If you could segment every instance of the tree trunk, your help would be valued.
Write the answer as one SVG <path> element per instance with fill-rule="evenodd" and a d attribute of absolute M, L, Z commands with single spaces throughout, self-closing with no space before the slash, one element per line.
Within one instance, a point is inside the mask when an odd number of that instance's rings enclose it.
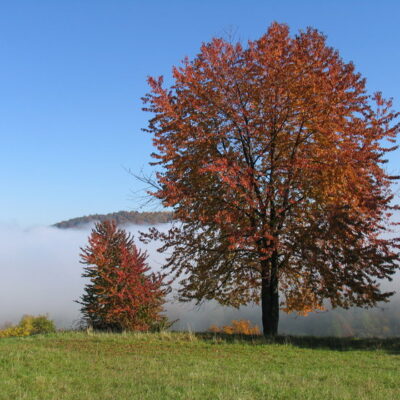
<path fill-rule="evenodd" d="M 279 319 L 279 303 L 278 278 L 277 257 L 272 256 L 270 260 L 266 260 L 262 262 L 262 281 L 261 296 L 262 316 L 263 330 L 264 336 L 277 336 Z"/>

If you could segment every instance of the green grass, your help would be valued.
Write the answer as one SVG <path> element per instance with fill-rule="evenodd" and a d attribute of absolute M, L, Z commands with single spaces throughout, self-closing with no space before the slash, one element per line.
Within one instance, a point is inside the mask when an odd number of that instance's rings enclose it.
<path fill-rule="evenodd" d="M 400 399 L 400 339 L 378 340 L 296 338 L 281 337 L 273 341 L 185 333 L 135 334 L 91 334 L 71 332 L 21 338 L 0 339 L 0 399 L 75 400 L 96 399 L 100 400 L 149 399 L 236 399 L 375 399 Z"/>

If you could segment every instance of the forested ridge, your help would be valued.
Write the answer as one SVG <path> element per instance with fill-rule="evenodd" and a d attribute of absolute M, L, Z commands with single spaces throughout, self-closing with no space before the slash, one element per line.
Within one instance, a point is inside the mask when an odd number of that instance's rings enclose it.
<path fill-rule="evenodd" d="M 140 225 L 156 225 L 170 222 L 172 219 L 172 213 L 168 212 L 149 212 L 127 211 L 120 211 L 115 213 L 103 214 L 95 214 L 74 218 L 56 223 L 52 226 L 63 229 L 77 228 L 97 222 L 102 222 L 108 220 L 112 220 L 116 222 L 116 224 L 120 226 L 133 224 Z"/>

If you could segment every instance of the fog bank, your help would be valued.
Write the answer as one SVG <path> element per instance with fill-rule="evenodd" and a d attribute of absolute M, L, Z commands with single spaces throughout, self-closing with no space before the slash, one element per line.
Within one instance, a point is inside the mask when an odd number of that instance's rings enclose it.
<path fill-rule="evenodd" d="M 14 225 L 0 225 L 0 271 L 1 275 L 0 286 L 0 325 L 18 322 L 23 314 L 48 314 L 60 328 L 73 328 L 80 319 L 79 304 L 73 302 L 82 295 L 85 282 L 81 275 L 83 267 L 79 262 L 80 247 L 85 246 L 90 232 L 90 226 L 80 229 L 69 229 L 65 230 L 49 227 L 39 227 L 28 229 L 22 229 Z M 366 311 L 361 309 L 343 310 L 311 314 L 307 317 L 296 317 L 296 315 L 281 314 L 280 332 L 291 334 L 383 336 L 400 335 L 400 298 L 397 294 L 389 305 L 385 304 L 382 308 Z M 229 324 L 233 319 L 245 319 L 261 326 L 260 310 L 258 306 L 247 306 L 238 310 L 220 306 L 214 302 L 208 302 L 200 307 L 170 299 L 166 306 L 166 313 L 171 320 L 180 319 L 174 324 L 173 329 L 199 331 L 208 329 L 212 324 L 221 325 Z M 153 270 L 159 270 L 164 257 L 156 252 L 156 244 L 145 247 L 149 254 L 148 261 Z M 130 226 L 126 228 L 137 238 L 139 230 L 146 230 L 145 226 Z M 398 276 L 392 284 L 384 284 L 394 290 L 400 287 Z M 144 248 L 144 244 L 138 243 L 139 247 Z"/>

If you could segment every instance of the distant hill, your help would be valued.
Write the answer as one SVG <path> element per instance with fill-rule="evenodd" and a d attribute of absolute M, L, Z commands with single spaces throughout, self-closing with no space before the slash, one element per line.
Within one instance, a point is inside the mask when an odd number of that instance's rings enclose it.
<path fill-rule="evenodd" d="M 62 229 L 77 228 L 96 222 L 101 222 L 107 220 L 114 220 L 119 225 L 127 225 L 131 224 L 144 225 L 155 225 L 163 223 L 167 223 L 172 221 L 172 213 L 168 212 L 148 212 L 126 211 L 120 211 L 115 213 L 103 214 L 95 214 L 87 216 L 79 217 L 56 223 L 52 226 Z"/>

